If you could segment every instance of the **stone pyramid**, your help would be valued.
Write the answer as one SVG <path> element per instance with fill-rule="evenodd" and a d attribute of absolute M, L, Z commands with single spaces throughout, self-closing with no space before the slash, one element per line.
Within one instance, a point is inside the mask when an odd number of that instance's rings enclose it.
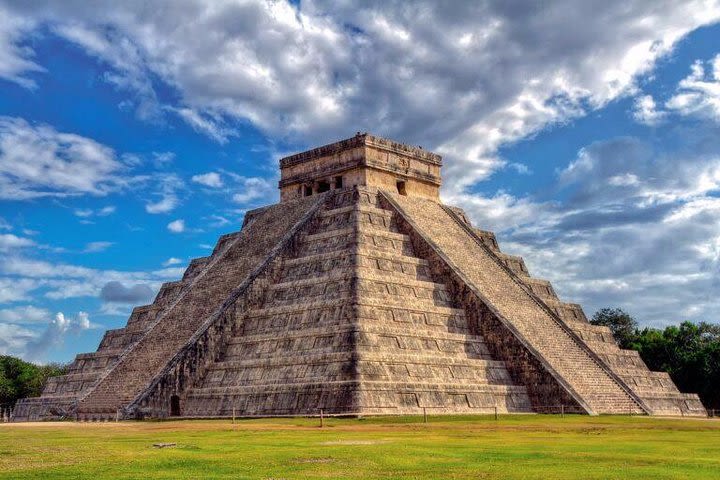
<path fill-rule="evenodd" d="M 40 397 L 21 400 L 14 413 L 15 421 L 65 417 L 83 420 L 158 417 L 213 417 L 267 415 L 343 414 L 347 415 L 441 413 L 545 412 L 571 411 L 590 414 L 706 415 L 697 395 L 680 393 L 667 374 L 649 371 L 636 352 L 619 349 L 608 328 L 590 325 L 579 305 L 561 302 L 548 281 L 532 278 L 521 258 L 502 253 L 493 234 L 473 227 L 461 209 L 443 205 L 439 200 L 441 158 L 433 153 L 366 134 L 281 159 L 281 203 L 249 212 L 240 231 L 220 238 L 211 256 L 192 260 L 181 281 L 164 284 L 152 305 L 135 308 L 125 328 L 107 331 L 96 353 L 78 354 L 67 375 L 51 379 Z"/>

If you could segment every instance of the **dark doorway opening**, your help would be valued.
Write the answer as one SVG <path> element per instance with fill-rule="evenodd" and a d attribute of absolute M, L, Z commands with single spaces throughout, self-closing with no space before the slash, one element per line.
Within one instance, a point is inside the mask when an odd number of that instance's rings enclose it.
<path fill-rule="evenodd" d="M 318 183 L 318 193 L 322 193 L 326 192 L 330 190 L 330 183 L 326 181 L 322 181 Z"/>
<path fill-rule="evenodd" d="M 343 188 L 343 177 L 341 176 L 336 176 L 335 179 L 335 187 L 336 189 L 340 189 Z"/>
<path fill-rule="evenodd" d="M 312 194 L 312 187 L 307 185 L 305 185 L 304 188 L 304 196 L 311 196 Z"/>
<path fill-rule="evenodd" d="M 180 397 L 177 395 L 173 395 L 170 399 L 170 416 L 176 417 L 181 415 L 180 401 Z"/>
<path fill-rule="evenodd" d="M 407 195 L 406 190 L 406 182 L 404 181 L 397 181 L 396 184 L 397 190 L 400 195 L 404 195 L 405 196 Z"/>

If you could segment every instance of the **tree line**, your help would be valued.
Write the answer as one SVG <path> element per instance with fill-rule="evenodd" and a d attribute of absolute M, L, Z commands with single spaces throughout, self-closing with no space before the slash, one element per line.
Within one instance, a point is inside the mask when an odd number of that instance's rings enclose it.
<path fill-rule="evenodd" d="M 604 308 L 594 313 L 591 324 L 608 326 L 621 348 L 637 350 L 643 360 L 651 370 L 668 372 L 680 391 L 698 394 L 707 409 L 720 409 L 720 325 L 703 322 L 697 324 L 686 322 L 661 329 L 647 327 L 640 329 L 635 319 L 620 308 Z"/>
<path fill-rule="evenodd" d="M 13 406 L 19 399 L 27 397 L 39 396 L 48 378 L 54 376 L 63 375 L 67 369 L 67 365 L 53 363 L 46 365 L 36 365 L 11 356 L 0 356 L 0 405 L 9 406 Z"/>

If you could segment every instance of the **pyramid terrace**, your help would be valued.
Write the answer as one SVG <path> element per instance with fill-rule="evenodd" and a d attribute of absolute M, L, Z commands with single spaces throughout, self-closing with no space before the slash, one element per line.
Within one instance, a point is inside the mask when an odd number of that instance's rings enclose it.
<path fill-rule="evenodd" d="M 96 352 L 78 354 L 66 375 L 50 379 L 41 397 L 22 400 L 14 411 L 14 421 L 66 418 L 86 420 L 273 415 L 343 414 L 492 413 L 573 412 L 589 414 L 707 415 L 696 394 L 680 393 L 667 374 L 650 371 L 635 351 L 619 349 L 608 328 L 589 324 L 581 306 L 559 299 L 549 281 L 532 277 L 522 258 L 502 252 L 493 233 L 474 227 L 460 206 L 445 206 L 439 199 L 442 159 L 434 153 L 367 134 L 354 137 L 281 159 L 280 203 L 247 212 L 241 230 L 220 237 L 211 255 L 191 261 L 181 280 L 164 284 L 152 304 L 135 307 L 125 327 L 106 332 Z"/>

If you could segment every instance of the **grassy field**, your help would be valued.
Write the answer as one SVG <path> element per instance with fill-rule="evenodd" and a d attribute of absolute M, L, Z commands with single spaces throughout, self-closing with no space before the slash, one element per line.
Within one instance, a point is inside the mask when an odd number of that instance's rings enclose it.
<path fill-rule="evenodd" d="M 532 416 L 502 416 L 497 421 L 492 417 L 431 417 L 428 425 L 416 417 L 349 419 L 326 419 L 322 430 L 317 419 L 242 420 L 233 426 L 230 421 L 202 421 L 99 423 L 0 424 L 0 478 L 90 478 L 94 479 L 147 478 L 356 478 L 561 479 L 720 479 L 720 420 L 653 419 L 640 417 Z M 155 448 L 152 444 L 160 442 L 176 443 L 175 447 Z"/>

